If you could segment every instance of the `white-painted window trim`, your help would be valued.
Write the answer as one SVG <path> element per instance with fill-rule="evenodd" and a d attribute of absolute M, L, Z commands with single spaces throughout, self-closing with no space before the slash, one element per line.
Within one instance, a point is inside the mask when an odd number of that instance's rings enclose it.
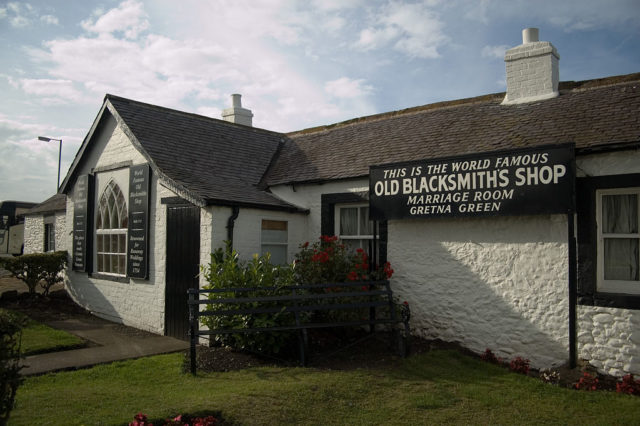
<path fill-rule="evenodd" d="M 96 231 L 95 250 L 96 260 L 95 269 L 97 273 L 117 277 L 125 277 L 127 270 L 127 239 L 128 221 L 127 194 L 122 190 L 114 179 L 109 179 L 103 190 L 98 198 L 96 208 Z M 118 268 L 120 272 L 114 272 L 113 263 L 113 259 L 118 259 Z M 100 243 L 109 239 L 109 250 L 105 250 Z M 109 205 L 109 197 L 114 195 L 115 201 L 114 205 Z M 114 216 L 119 227 L 112 227 L 114 218 Z M 103 223 L 108 218 L 110 223 Z M 112 250 L 115 242 L 116 250 Z M 110 237 L 116 237 L 114 240 Z"/>
<path fill-rule="evenodd" d="M 365 206 L 368 210 L 369 205 L 366 203 L 345 203 L 343 204 L 336 204 L 334 210 L 335 235 L 339 237 L 339 240 L 356 242 L 357 248 L 361 248 L 367 250 L 368 246 L 368 241 L 365 246 L 364 242 L 373 239 L 373 233 L 366 232 L 362 233 L 361 221 Z M 346 209 L 351 209 L 353 208 L 357 208 L 357 234 L 345 234 L 341 232 L 342 227 L 341 224 L 341 210 Z"/>
<path fill-rule="evenodd" d="M 610 195 L 629 195 L 633 194 L 637 195 L 638 207 L 638 213 L 640 216 L 640 187 L 634 187 L 630 188 L 621 188 L 596 190 L 596 212 L 597 234 L 597 290 L 600 292 L 640 295 L 640 281 L 630 280 L 605 280 L 605 268 L 604 243 L 605 239 L 621 238 L 632 239 L 638 239 L 640 245 L 640 229 L 635 233 L 603 233 L 603 196 Z"/>
<path fill-rule="evenodd" d="M 261 249 L 261 254 L 263 255 L 269 250 L 265 249 L 270 246 L 284 247 L 285 257 L 283 264 L 289 261 L 288 249 L 289 239 L 289 224 L 287 220 L 268 218 L 266 217 L 261 219 L 260 245 Z M 276 222 L 284 224 L 285 241 L 279 241 L 270 239 L 267 237 L 268 233 L 265 233 L 265 223 L 270 223 L 272 222 Z M 272 262 L 274 260 L 272 257 Z"/>

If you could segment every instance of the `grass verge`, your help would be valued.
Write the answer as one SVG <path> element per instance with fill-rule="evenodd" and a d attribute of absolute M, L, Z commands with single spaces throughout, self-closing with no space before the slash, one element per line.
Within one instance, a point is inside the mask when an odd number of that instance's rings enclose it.
<path fill-rule="evenodd" d="M 183 413 L 207 413 L 222 412 L 225 419 L 235 424 L 248 425 L 299 424 L 317 425 L 374 424 L 378 425 L 439 424 L 633 424 L 640 418 L 640 398 L 609 392 L 585 392 L 560 388 L 451 351 L 438 350 L 408 358 L 398 367 L 386 369 L 360 369 L 349 371 L 270 367 L 253 368 L 235 372 L 199 374 L 196 378 L 182 372 L 183 354 L 157 356 L 99 366 L 89 369 L 27 378 L 19 390 L 11 421 L 12 425 L 43 424 L 81 424 L 120 425 L 129 423 L 137 412 L 144 412 L 152 419 L 163 419 Z"/>
<path fill-rule="evenodd" d="M 16 311 L 11 311 L 16 315 L 26 318 L 26 326 L 23 328 L 21 346 L 23 356 L 27 356 L 42 353 L 72 349 L 85 346 L 86 342 L 82 339 L 65 331 L 54 329 L 43 324 L 35 321 Z M 0 310 L 7 310 L 0 308 Z"/>

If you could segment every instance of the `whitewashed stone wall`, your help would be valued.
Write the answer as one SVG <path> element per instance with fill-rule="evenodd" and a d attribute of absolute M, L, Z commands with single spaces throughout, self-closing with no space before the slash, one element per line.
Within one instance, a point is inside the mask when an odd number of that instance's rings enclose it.
<path fill-rule="evenodd" d="M 162 334 L 164 330 L 166 239 L 166 206 L 161 204 L 161 198 L 175 196 L 173 192 L 161 185 L 157 177 L 152 174 L 150 197 L 149 236 L 149 276 L 147 280 L 131 279 L 121 282 L 96 278 L 80 272 L 68 271 L 66 285 L 72 297 L 80 304 L 98 316 L 148 331 Z M 95 140 L 91 152 L 86 153 L 85 161 L 82 165 L 79 174 L 89 173 L 93 167 L 107 167 L 130 160 L 134 165 L 147 163 L 142 155 L 131 143 L 125 133 L 116 124 L 115 119 L 110 119 L 102 132 L 94 136 Z M 73 225 L 74 199 L 72 194 L 68 194 L 66 220 L 71 231 Z M 66 247 L 73 247 L 73 235 L 68 231 L 66 241 Z"/>
<path fill-rule="evenodd" d="M 487 347 L 501 357 L 510 358 L 521 356 L 529 359 L 534 367 L 546 367 L 561 364 L 568 360 L 568 322 L 567 225 L 566 216 L 547 216 L 503 217 L 479 219 L 442 219 L 389 221 L 388 258 L 396 272 L 392 279 L 394 290 L 398 297 L 409 302 L 412 312 L 412 332 L 427 338 L 435 338 L 458 343 L 476 352 L 483 352 Z"/>
<path fill-rule="evenodd" d="M 38 215 L 31 216 L 25 216 L 24 229 L 24 254 L 37 253 L 42 252 L 44 247 L 44 221 L 42 216 Z"/>
<path fill-rule="evenodd" d="M 30 215 L 25 217 L 24 240 L 24 254 L 35 253 L 40 253 L 44 251 L 44 233 L 45 227 L 44 216 L 40 215 Z M 66 217 L 65 212 L 56 212 L 54 217 L 55 241 L 55 247 L 56 251 L 68 250 L 66 244 Z"/>

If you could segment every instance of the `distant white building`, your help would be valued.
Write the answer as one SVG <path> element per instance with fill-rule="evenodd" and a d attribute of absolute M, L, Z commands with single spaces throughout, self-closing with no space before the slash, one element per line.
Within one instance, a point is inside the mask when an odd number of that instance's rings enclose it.
<path fill-rule="evenodd" d="M 25 213 L 24 248 L 24 254 L 47 252 L 66 249 L 66 196 L 63 194 L 56 194 L 43 202 L 33 207 Z"/>

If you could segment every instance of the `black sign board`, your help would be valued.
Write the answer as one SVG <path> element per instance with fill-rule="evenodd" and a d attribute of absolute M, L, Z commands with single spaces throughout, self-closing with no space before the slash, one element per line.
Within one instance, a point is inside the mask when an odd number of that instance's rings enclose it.
<path fill-rule="evenodd" d="M 73 250 L 72 269 L 76 271 L 87 272 L 89 268 L 88 264 L 87 249 L 90 245 L 89 243 L 90 235 L 89 231 L 90 203 L 89 203 L 92 190 L 92 176 L 88 175 L 82 175 L 78 177 L 75 187 L 74 198 L 73 235 Z"/>
<path fill-rule="evenodd" d="M 127 276 L 134 278 L 140 278 L 144 279 L 148 278 L 148 256 L 149 202 L 150 180 L 150 170 L 148 164 L 133 166 L 130 169 L 129 184 L 129 222 L 127 252 Z"/>
<path fill-rule="evenodd" d="M 574 211 L 575 156 L 573 143 L 463 156 L 433 159 L 370 167 L 370 217 L 374 220 L 438 217 L 546 214 L 570 213 Z"/>

